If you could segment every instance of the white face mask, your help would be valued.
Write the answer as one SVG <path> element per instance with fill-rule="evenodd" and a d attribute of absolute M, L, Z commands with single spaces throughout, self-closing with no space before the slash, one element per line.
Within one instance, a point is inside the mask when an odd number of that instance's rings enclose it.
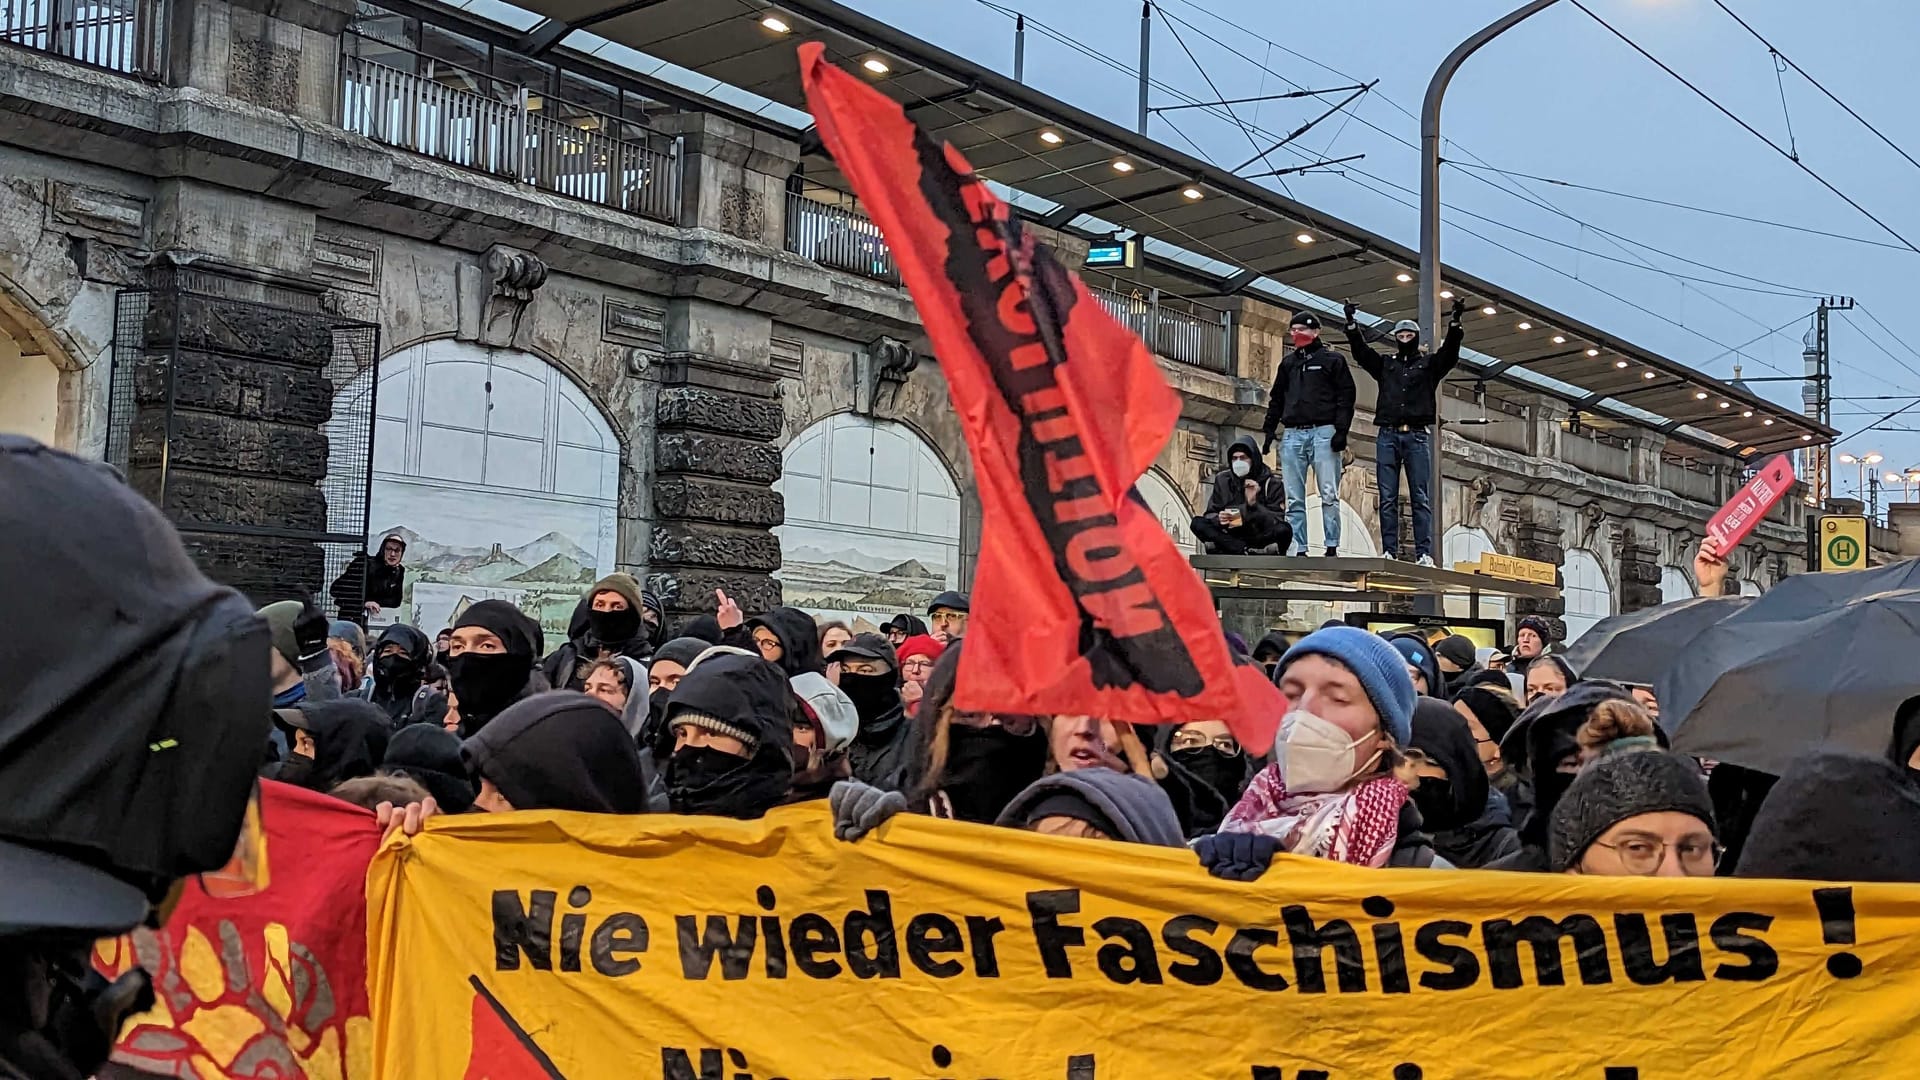
<path fill-rule="evenodd" d="M 1357 768 L 1354 763 L 1353 750 L 1378 736 L 1373 732 L 1351 741 L 1340 727 L 1309 712 L 1295 709 L 1283 718 L 1273 752 L 1273 759 L 1290 794 L 1319 794 L 1337 791 L 1351 778 L 1374 763 L 1381 756 L 1378 750 Z"/>
<path fill-rule="evenodd" d="M 1248 476 L 1251 470 L 1251 462 L 1243 458 L 1236 458 L 1232 460 L 1230 467 L 1232 472 L 1238 477 L 1244 478 Z"/>

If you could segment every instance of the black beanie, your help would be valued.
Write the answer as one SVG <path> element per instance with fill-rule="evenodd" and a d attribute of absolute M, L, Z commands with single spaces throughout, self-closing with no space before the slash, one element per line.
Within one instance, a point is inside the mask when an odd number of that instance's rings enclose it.
<path fill-rule="evenodd" d="M 1290 326 L 1303 326 L 1314 329 L 1320 329 L 1320 323 L 1316 315 L 1311 312 L 1303 310 L 1295 313 L 1290 320 Z"/>
<path fill-rule="evenodd" d="M 1669 811 L 1691 814 L 1717 833 L 1712 801 L 1698 765 L 1688 757 L 1658 750 L 1618 752 L 1595 761 L 1576 777 L 1553 809 L 1550 827 L 1550 871 L 1562 873 L 1578 862 L 1593 842 L 1618 822 L 1642 814 Z"/>
<path fill-rule="evenodd" d="M 1061 816 L 1083 821 L 1107 836 L 1118 839 L 1123 834 L 1107 815 L 1085 798 L 1072 791 L 1063 789 L 1037 801 L 1027 809 L 1023 824 L 1029 828 L 1038 821 L 1048 817 Z"/>

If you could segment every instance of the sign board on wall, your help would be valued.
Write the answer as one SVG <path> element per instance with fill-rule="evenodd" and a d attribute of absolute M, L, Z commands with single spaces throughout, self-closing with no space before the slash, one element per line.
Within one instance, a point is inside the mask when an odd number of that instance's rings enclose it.
<path fill-rule="evenodd" d="M 1868 519 L 1862 515 L 1824 515 L 1815 520 L 1812 559 L 1813 568 L 1817 571 L 1838 571 L 1864 568 L 1867 564 Z"/>

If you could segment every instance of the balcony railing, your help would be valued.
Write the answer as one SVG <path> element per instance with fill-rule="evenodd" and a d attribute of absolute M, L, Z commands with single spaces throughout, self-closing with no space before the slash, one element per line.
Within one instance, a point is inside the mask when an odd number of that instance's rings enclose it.
<path fill-rule="evenodd" d="M 374 140 L 451 163 L 530 184 L 537 188 L 667 222 L 678 220 L 680 139 L 545 96 L 536 99 L 519 86 L 440 61 L 419 57 L 382 44 L 383 50 L 430 66 L 434 75 L 420 74 L 350 53 L 343 58 L 340 119 L 342 126 Z"/>
<path fill-rule="evenodd" d="M 788 250 L 826 266 L 897 285 L 901 281 L 892 255 L 877 226 L 864 214 L 805 196 L 797 192 L 788 192 L 784 245 Z"/>
<path fill-rule="evenodd" d="M 1116 319 L 1136 333 L 1154 352 L 1180 362 L 1228 375 L 1236 372 L 1231 313 L 1184 299 L 1163 295 L 1157 290 L 1139 289 L 1129 293 L 1089 285 L 1090 292 Z"/>
<path fill-rule="evenodd" d="M 163 75 L 168 7 L 166 0 L 0 0 L 0 42 L 57 55 L 101 68 L 144 78 L 158 78 Z"/>

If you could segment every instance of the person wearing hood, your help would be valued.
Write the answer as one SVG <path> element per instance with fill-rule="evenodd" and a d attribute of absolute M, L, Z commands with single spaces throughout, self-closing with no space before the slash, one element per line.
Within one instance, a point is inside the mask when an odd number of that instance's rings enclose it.
<path fill-rule="evenodd" d="M 1306 481 L 1309 468 L 1313 471 L 1321 506 L 1326 556 L 1336 556 L 1340 538 L 1338 485 L 1355 403 L 1355 386 L 1346 358 L 1320 341 L 1320 320 L 1311 312 L 1302 310 L 1292 316 L 1289 332 L 1293 346 L 1276 370 L 1263 425 L 1262 455 L 1271 450 L 1278 428 L 1284 423 L 1280 464 L 1287 502 L 1287 514 L 1296 556 L 1307 555 Z"/>
<path fill-rule="evenodd" d="M 1216 831 L 1230 808 L 1237 803 L 1256 770 L 1253 760 L 1222 721 L 1192 721 L 1181 724 L 1160 725 L 1154 730 L 1153 774 L 1172 799 L 1186 837 L 1195 838 Z"/>
<path fill-rule="evenodd" d="M 554 810 L 615 814 L 645 813 L 647 784 L 633 739 L 626 732 L 615 713 L 605 703 L 579 692 L 559 690 L 538 692 L 513 703 L 461 744 L 461 756 L 469 774 L 480 780 L 473 806 L 481 811 Z"/>
<path fill-rule="evenodd" d="M 1242 436 L 1228 450 L 1228 465 L 1215 473 L 1205 511 L 1191 520 L 1190 529 L 1210 554 L 1242 555 L 1272 547 L 1283 554 L 1292 549 L 1293 529 L 1286 519 L 1287 499 L 1285 484 L 1267 466 L 1252 436 Z"/>
<path fill-rule="evenodd" d="M 638 661 L 626 656 L 615 656 L 595 663 L 587 675 L 585 693 L 602 701 L 621 715 L 623 725 L 637 741 L 649 715 L 649 688 L 647 668 Z"/>
<path fill-rule="evenodd" d="M 1565 660 L 1557 655 L 1543 655 L 1535 658 L 1527 664 L 1525 678 L 1526 704 L 1530 706 L 1542 699 L 1560 696 L 1582 681 Z"/>
<path fill-rule="evenodd" d="M 379 773 L 406 777 L 420 784 L 435 800 L 441 812 L 454 814 L 465 813 L 472 809 L 476 792 L 461 754 L 461 739 L 452 733 L 431 725 L 421 724 L 407 727 L 393 736 L 380 763 Z"/>
<path fill-rule="evenodd" d="M 1761 804 L 1733 873 L 1741 878 L 1773 878 L 1837 882 L 1842 881 L 1920 883 L 1920 784 L 1904 765 L 1878 757 L 1818 748 L 1797 759 L 1779 778 Z"/>
<path fill-rule="evenodd" d="M 515 702 L 550 688 L 533 665 L 543 648 L 543 635 L 538 625 L 507 600 L 486 600 L 471 604 L 456 620 L 447 664 L 452 699 L 457 703 L 461 735 L 474 736 L 493 718 Z"/>
<path fill-rule="evenodd" d="M 773 663 L 721 646 L 698 659 L 674 689 L 665 720 L 675 739 L 665 772 L 668 801 L 673 813 L 755 819 L 785 801 L 794 773 L 792 690 L 783 671 Z"/>
<path fill-rule="evenodd" d="M 665 642 L 655 653 L 647 668 L 648 716 L 639 737 L 642 748 L 650 748 L 656 761 L 664 761 L 672 750 L 672 735 L 665 722 L 665 713 L 673 692 L 687 671 L 714 644 L 698 637 L 678 637 Z"/>
<path fill-rule="evenodd" d="M 945 647 L 930 636 L 922 634 L 909 637 L 895 648 L 902 679 L 901 694 L 907 715 L 915 715 L 924 697 L 926 685 L 934 667 Z"/>
<path fill-rule="evenodd" d="M 1595 680 L 1581 683 L 1559 697 L 1547 698 L 1527 708 L 1503 737 L 1498 750 L 1509 771 L 1517 768 L 1520 778 L 1529 785 L 1533 803 L 1519 822 L 1520 851 L 1495 861 L 1485 868 L 1539 873 L 1548 869 L 1551 813 L 1580 767 L 1581 749 L 1578 735 L 1597 707 L 1607 701 L 1633 702 L 1629 693 L 1616 684 Z"/>
<path fill-rule="evenodd" d="M 1466 722 L 1475 742 L 1476 752 L 1491 785 L 1490 800 L 1499 799 L 1505 802 L 1511 823 L 1523 822 L 1533 803 L 1531 785 L 1522 778 L 1522 770 L 1510 767 L 1501 754 L 1500 742 L 1516 721 L 1521 710 L 1502 682 L 1497 685 L 1475 685 L 1464 688 L 1455 695 L 1453 708 Z"/>
<path fill-rule="evenodd" d="M 2 647 L 9 683 L 0 698 L 0 967 L 0 1076 L 68 1080 L 97 1075 L 127 1018 L 152 1004 L 151 952 L 113 980 L 91 974 L 92 941 L 166 921 L 167 899 L 178 881 L 229 865 L 243 836 L 269 722 L 269 631 L 238 592 L 210 581 L 190 558 L 171 522 L 109 466 L 46 447 L 24 436 L 0 434 L 0 593 L 9 603 Z"/>
<path fill-rule="evenodd" d="M 1355 627 L 1339 626 L 1317 630 L 1289 649 L 1275 673 L 1290 710 L 1281 721 L 1271 763 L 1257 774 L 1216 835 L 1197 842 L 1202 861 L 1217 877 L 1257 877 L 1277 850 L 1364 866 L 1445 866 L 1419 828 L 1417 811 L 1407 812 L 1414 771 L 1400 750 L 1408 744 L 1416 697 L 1403 655 L 1382 638 Z"/>
<path fill-rule="evenodd" d="M 1270 678 L 1275 667 L 1290 647 L 1291 643 L 1284 633 L 1274 630 L 1264 635 L 1252 649 L 1251 658 L 1263 667 Z"/>
<path fill-rule="evenodd" d="M 1714 877 L 1720 855 L 1711 800 L 1698 764 L 1689 757 L 1655 749 L 1643 752 L 1609 752 L 1585 766 L 1557 802 L 1550 821 L 1549 872 L 1605 876 Z"/>
<path fill-rule="evenodd" d="M 1046 775 L 1015 795 L 997 818 L 994 824 L 1045 834 L 1171 847 L 1184 847 L 1183 833 L 1172 802 L 1160 786 L 1147 778 L 1103 768 L 1087 768 Z"/>
<path fill-rule="evenodd" d="M 355 554 L 339 577 L 332 582 L 328 593 L 338 606 L 338 618 L 364 625 L 368 617 L 386 609 L 397 609 L 402 606 L 405 572 L 402 564 L 407 544 L 399 533 L 390 533 L 383 538 L 376 558 L 362 551 Z"/>
<path fill-rule="evenodd" d="M 928 619 L 933 639 L 947 646 L 964 638 L 970 615 L 970 598 L 965 594 L 954 591 L 945 591 L 933 598 L 928 607 Z"/>
<path fill-rule="evenodd" d="M 1443 682 L 1435 654 L 1424 635 L 1416 631 L 1405 631 L 1389 635 L 1385 638 L 1404 658 L 1416 692 L 1420 696 L 1441 696 Z"/>
<path fill-rule="evenodd" d="M 896 790 L 907 765 L 911 733 L 903 700 L 900 661 L 893 647 L 880 634 L 859 634 L 830 659 L 841 664 L 840 689 L 850 698 L 858 714 L 858 729 L 849 746 L 849 762 L 853 778 L 884 788 Z"/>
<path fill-rule="evenodd" d="M 931 634 L 927 625 L 921 618 L 910 613 L 900 613 L 880 626 L 880 632 L 886 636 L 891 644 L 898 650 L 909 638 Z"/>
<path fill-rule="evenodd" d="M 1389 558 L 1400 558 L 1399 475 L 1405 469 L 1413 518 L 1415 560 L 1419 566 L 1434 567 L 1430 492 L 1434 447 L 1431 430 L 1437 416 L 1436 399 L 1441 385 L 1460 359 L 1463 301 L 1456 298 L 1450 310 L 1447 329 L 1439 348 L 1430 353 L 1420 343 L 1421 329 L 1417 322 L 1403 318 L 1390 331 L 1397 349 L 1390 358 L 1374 350 L 1357 321 L 1357 307 L 1351 303 L 1344 304 L 1346 336 L 1355 361 L 1375 380 L 1379 389 L 1373 416 L 1376 429 L 1376 469 L 1383 553 Z"/>
<path fill-rule="evenodd" d="M 634 576 L 617 571 L 598 580 L 583 597 L 569 624 L 569 639 L 541 662 L 541 672 L 551 687 L 583 691 L 588 671 L 597 661 L 624 655 L 645 662 L 658 642 L 663 639 L 657 599 L 650 606 Z"/>
<path fill-rule="evenodd" d="M 1474 869 L 1518 851 L 1521 845 L 1511 822 L 1506 800 L 1492 790 L 1471 729 L 1464 715 L 1443 701 L 1422 697 L 1416 704 L 1412 719 L 1411 745 L 1426 758 L 1414 768 L 1421 781 L 1411 795 L 1438 852 L 1456 867 Z"/>
<path fill-rule="evenodd" d="M 1477 650 L 1471 639 L 1459 634 L 1452 634 L 1431 645 L 1444 686 L 1433 697 L 1450 697 L 1464 686 L 1467 680 L 1480 670 L 1477 657 Z"/>
<path fill-rule="evenodd" d="M 371 774 L 387 745 L 386 737 L 376 733 L 385 726 L 386 715 L 368 702 L 356 699 L 338 699 L 330 701 L 308 701 L 297 707 L 273 710 L 275 721 L 287 736 L 290 752 L 269 771 L 269 778 L 319 792 L 327 792 L 340 782 Z"/>
<path fill-rule="evenodd" d="M 384 628 L 375 643 L 371 667 L 373 683 L 365 698 L 386 712 L 389 727 L 396 730 L 408 724 L 417 697 L 421 692 L 431 656 L 431 644 L 421 631 L 409 625 L 396 623 Z"/>

